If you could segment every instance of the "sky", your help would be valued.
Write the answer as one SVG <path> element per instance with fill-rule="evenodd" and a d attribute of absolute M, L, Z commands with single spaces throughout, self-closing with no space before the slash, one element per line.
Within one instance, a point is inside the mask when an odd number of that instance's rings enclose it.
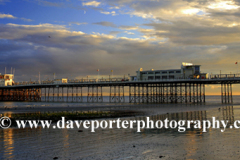
<path fill-rule="evenodd" d="M 94 1 L 90 0 L 0 0 L 0 73 L 5 73 L 5 66 L 7 69 L 7 73 L 11 73 L 11 67 L 15 69 L 15 81 L 38 80 L 39 71 L 41 76 L 41 80 L 52 79 L 55 72 L 56 78 L 68 77 L 69 79 L 82 78 L 96 78 L 98 74 L 101 77 L 107 78 L 110 74 L 112 69 L 114 77 L 122 77 L 125 75 L 135 75 L 138 68 L 143 68 L 143 70 L 156 69 L 179 69 L 182 62 L 191 62 L 194 64 L 201 65 L 201 71 L 205 73 L 219 74 L 221 69 L 221 74 L 238 73 L 238 65 L 234 64 L 239 61 L 240 45 L 240 0 L 128 0 L 98 0 Z M 214 89 L 213 85 L 208 87 Z"/>

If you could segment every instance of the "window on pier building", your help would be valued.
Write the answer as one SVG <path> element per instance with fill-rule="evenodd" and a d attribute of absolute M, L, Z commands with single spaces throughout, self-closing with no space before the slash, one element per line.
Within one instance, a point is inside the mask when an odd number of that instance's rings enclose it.
<path fill-rule="evenodd" d="M 160 76 L 156 76 L 155 79 L 160 79 Z"/>
<path fill-rule="evenodd" d="M 176 73 L 181 73 L 181 71 L 176 71 Z"/>
<path fill-rule="evenodd" d="M 162 79 L 167 79 L 167 76 L 162 76 Z"/>
<path fill-rule="evenodd" d="M 173 71 L 169 71 L 170 74 L 175 72 Z"/>
<path fill-rule="evenodd" d="M 153 72 L 148 72 L 148 74 L 153 74 Z"/>
<path fill-rule="evenodd" d="M 148 80 L 153 80 L 155 78 L 152 76 L 148 76 Z"/>
<path fill-rule="evenodd" d="M 168 79 L 174 79 L 174 75 L 172 75 L 168 77 L 170 78 Z"/>
<path fill-rule="evenodd" d="M 167 74 L 167 71 L 163 71 L 162 74 Z"/>
<path fill-rule="evenodd" d="M 199 66 L 195 66 L 195 74 L 199 74 L 200 68 Z"/>

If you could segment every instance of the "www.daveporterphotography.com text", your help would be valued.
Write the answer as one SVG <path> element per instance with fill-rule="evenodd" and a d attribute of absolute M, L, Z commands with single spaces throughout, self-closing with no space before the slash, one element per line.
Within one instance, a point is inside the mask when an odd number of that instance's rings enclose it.
<path fill-rule="evenodd" d="M 70 129 L 79 128 L 90 129 L 93 133 L 97 128 L 106 129 L 111 129 L 115 128 L 120 129 L 133 129 L 135 128 L 137 132 L 141 132 L 142 129 L 176 129 L 180 132 L 184 132 L 188 129 L 193 128 L 202 130 L 202 132 L 207 132 L 207 129 L 211 128 L 216 129 L 221 129 L 221 132 L 224 132 L 228 125 L 228 120 L 217 120 L 214 116 L 211 120 L 170 120 L 167 118 L 164 120 L 155 120 L 157 121 L 152 120 L 148 117 L 145 118 L 145 120 L 124 120 L 119 118 L 115 120 L 67 120 L 63 117 L 55 123 L 52 122 L 52 120 L 15 120 L 15 125 L 16 123 L 17 128 L 24 128 L 29 127 L 33 129 L 41 126 L 42 128 L 65 129 Z M 10 127 L 12 123 L 10 117 L 2 117 L 0 120 L 0 128 L 6 129 Z M 230 129 L 235 128 L 237 129 L 240 128 L 240 121 L 236 120 L 233 124 L 229 126 Z"/>

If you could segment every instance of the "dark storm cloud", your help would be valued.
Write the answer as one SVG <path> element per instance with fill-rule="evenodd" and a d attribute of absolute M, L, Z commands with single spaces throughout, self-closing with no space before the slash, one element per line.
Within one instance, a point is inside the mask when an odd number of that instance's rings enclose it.
<path fill-rule="evenodd" d="M 230 21 L 235 21 L 233 20 L 238 21 L 240 20 L 239 17 L 240 19 L 240 9 L 236 9 L 231 11 L 227 10 L 226 11 L 212 10 L 208 10 L 210 15 L 213 17 L 219 18 L 223 18 L 224 16 L 224 18 L 229 20 Z"/>
<path fill-rule="evenodd" d="M 154 27 L 155 31 L 156 31 L 155 36 L 162 37 L 167 37 L 171 42 L 187 45 L 212 45 L 225 44 L 237 42 L 240 42 L 240 27 L 238 26 L 229 27 L 223 26 L 202 26 L 195 24 L 189 23 L 185 21 L 176 21 L 178 22 L 166 23 L 155 23 L 147 24 L 145 25 Z"/>

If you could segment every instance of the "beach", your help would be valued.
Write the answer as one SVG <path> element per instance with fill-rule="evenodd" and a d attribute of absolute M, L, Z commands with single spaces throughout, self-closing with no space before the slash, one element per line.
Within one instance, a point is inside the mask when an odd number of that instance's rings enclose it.
<path fill-rule="evenodd" d="M 144 120 L 148 117 L 153 120 L 159 120 L 167 118 L 170 120 L 186 120 L 190 119 L 197 120 L 203 120 L 204 119 L 211 120 L 213 116 L 220 120 L 229 120 L 229 124 L 223 133 L 221 129 L 215 129 L 209 128 L 206 133 L 199 129 L 190 128 L 184 132 L 180 132 L 176 129 L 141 129 L 141 132 L 137 132 L 136 128 L 130 129 L 119 129 L 115 127 L 112 129 L 104 129 L 98 128 L 93 132 L 89 129 L 82 128 L 66 129 L 40 128 L 32 129 L 28 127 L 24 129 L 19 129 L 15 126 L 8 129 L 0 129 L 0 159 L 114 159 L 118 160 L 123 159 L 239 159 L 240 155 L 240 145 L 238 141 L 240 137 L 238 129 L 230 129 L 230 125 L 235 121 L 240 119 L 240 106 L 236 100 L 234 104 L 227 104 L 223 105 L 219 103 L 199 104 L 106 104 L 82 104 L 82 106 L 78 104 L 70 104 L 67 106 L 56 104 L 48 104 L 42 103 L 30 104 L 19 103 L 23 105 L 16 107 L 16 104 L 8 104 L 0 108 L 0 112 L 4 115 L 31 112 L 59 112 L 63 111 L 67 112 L 84 111 L 90 110 L 107 111 L 111 110 L 120 111 L 138 111 L 139 115 L 133 115 L 126 117 L 118 117 L 122 120 Z M 115 120 L 118 118 L 96 118 L 96 120 Z"/>

